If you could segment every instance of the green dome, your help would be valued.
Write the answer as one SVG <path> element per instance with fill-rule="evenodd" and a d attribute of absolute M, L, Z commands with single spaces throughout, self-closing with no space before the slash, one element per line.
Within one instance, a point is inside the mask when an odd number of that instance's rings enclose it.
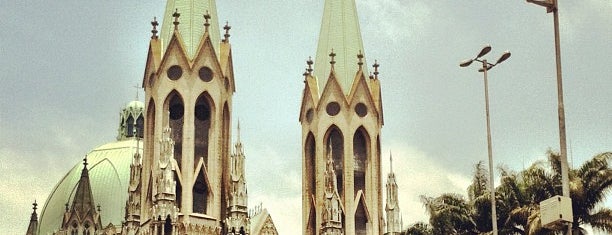
<path fill-rule="evenodd" d="M 102 226 L 106 226 L 110 223 L 119 227 L 124 219 L 125 205 L 128 195 L 128 187 L 130 175 L 130 167 L 136 148 L 137 142 L 135 138 L 105 144 L 91 151 L 87 156 L 90 182 L 95 204 L 100 205 Z M 77 184 L 79 181 L 83 165 L 80 160 L 59 182 L 54 188 L 50 194 L 40 215 L 39 224 L 39 234 L 44 235 L 52 233 L 60 228 L 65 210 L 65 203 L 72 203 Z M 139 150 L 142 154 L 142 141 L 139 141 Z"/>

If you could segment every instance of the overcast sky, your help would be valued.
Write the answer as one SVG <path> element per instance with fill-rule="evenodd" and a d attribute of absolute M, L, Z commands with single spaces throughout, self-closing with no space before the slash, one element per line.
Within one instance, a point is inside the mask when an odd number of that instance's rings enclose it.
<path fill-rule="evenodd" d="M 400 188 L 400 204 L 405 225 L 428 219 L 418 195 L 434 196 L 444 192 L 465 193 L 476 163 L 487 159 L 486 134 L 482 74 L 477 72 L 477 67 L 459 68 L 459 61 L 475 56 L 486 43 L 494 48 L 485 58 L 495 60 L 506 50 L 512 51 L 512 57 L 489 73 L 489 86 L 494 164 L 507 166 L 517 171 L 537 160 L 544 160 L 547 149 L 559 150 L 552 14 L 547 14 L 544 8 L 518 0 L 465 1 L 385 0 L 374 1 L 356 0 L 366 55 L 370 67 L 376 58 L 380 64 L 385 124 L 382 130 L 383 174 L 386 182 L 389 150 L 393 152 L 394 166 Z M 120 108 L 135 98 L 136 90 L 142 79 L 153 16 L 162 17 L 166 1 L 59 1 L 0 1 L 0 66 L 2 70 L 0 90 L 0 188 L 1 231 L 7 234 L 22 234 L 27 228 L 33 199 L 44 202 L 54 185 L 93 148 L 115 140 Z M 298 120 L 303 84 L 302 76 L 307 58 L 315 55 L 324 0 L 283 1 L 279 0 L 217 1 L 219 22 L 230 22 L 237 91 L 234 96 L 233 118 L 240 118 L 242 139 L 247 159 L 247 176 L 250 206 L 264 203 L 281 234 L 297 234 L 301 229 L 301 127 Z M 572 166 L 578 166 L 598 153 L 612 150 L 612 0 L 559 0 L 568 151 Z"/>

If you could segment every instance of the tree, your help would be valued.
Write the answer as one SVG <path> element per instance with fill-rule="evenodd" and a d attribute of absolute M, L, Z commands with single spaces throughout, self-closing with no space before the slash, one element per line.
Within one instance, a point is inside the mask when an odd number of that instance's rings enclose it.
<path fill-rule="evenodd" d="M 433 233 L 432 229 L 430 228 L 428 224 L 421 222 L 416 222 L 407 228 L 402 234 L 403 235 L 432 235 Z"/>
<path fill-rule="evenodd" d="M 496 189 L 496 198 L 499 234 L 542 235 L 551 235 L 560 232 L 542 227 L 540 218 L 539 203 L 562 192 L 560 158 L 558 154 L 548 150 L 548 161 L 539 161 L 534 163 L 530 167 L 519 172 L 515 172 L 502 167 L 498 168 L 501 174 L 500 184 Z M 480 161 L 475 167 L 475 171 L 472 183 L 467 189 L 468 200 L 457 194 L 443 194 L 437 197 L 420 197 L 430 216 L 429 222 L 431 234 L 487 234 L 492 230 L 490 221 L 491 217 L 487 173 Z M 587 224 L 597 230 L 612 232 L 612 209 L 598 206 L 612 189 L 612 171 L 609 164 L 612 159 L 612 152 L 607 152 L 597 155 L 576 169 L 570 169 L 569 176 L 574 219 L 572 223 L 573 235 L 579 235 L 586 234 L 583 226 Z M 409 229 L 418 229 L 413 226 Z"/>

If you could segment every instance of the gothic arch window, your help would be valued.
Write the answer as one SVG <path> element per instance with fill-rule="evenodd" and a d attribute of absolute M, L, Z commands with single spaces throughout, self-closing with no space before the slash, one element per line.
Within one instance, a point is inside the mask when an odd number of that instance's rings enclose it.
<path fill-rule="evenodd" d="M 76 221 L 72 223 L 72 227 L 70 231 L 70 234 L 73 235 L 78 235 L 78 226 L 76 222 Z"/>
<path fill-rule="evenodd" d="M 154 132 L 155 128 L 155 103 L 153 99 L 150 99 L 149 103 L 146 110 L 146 124 L 145 122 L 146 128 L 146 133 L 149 138 L 146 138 L 145 141 L 146 146 L 145 146 L 147 154 L 153 154 L 154 150 L 155 134 Z M 149 159 L 152 156 L 148 156 Z"/>
<path fill-rule="evenodd" d="M 89 223 L 85 223 L 83 231 L 83 235 L 91 235 L 90 231 L 90 227 Z"/>
<path fill-rule="evenodd" d="M 135 124 L 137 136 L 138 138 L 142 138 L 144 135 L 144 128 L 143 130 L 144 124 L 144 118 L 141 113 L 136 120 L 136 124 Z"/>
<path fill-rule="evenodd" d="M 193 212 L 197 213 L 206 214 L 207 210 L 209 191 L 209 186 L 207 182 L 203 173 L 204 169 L 200 170 L 193 187 L 192 193 L 193 197 Z"/>
<path fill-rule="evenodd" d="M 173 91 L 167 96 L 164 108 L 169 114 L 168 118 L 168 125 L 171 129 L 171 139 L 175 142 L 174 149 L 174 157 L 176 161 L 179 168 L 181 168 L 182 156 L 183 125 L 184 123 L 184 113 L 185 109 L 184 107 L 184 103 L 178 92 Z"/>
<path fill-rule="evenodd" d="M 357 209 L 355 213 L 355 234 L 358 235 L 366 235 L 367 231 L 368 217 L 364 206 L 363 201 L 360 201 L 358 205 Z"/>
<path fill-rule="evenodd" d="M 312 132 L 309 132 L 306 140 L 304 148 L 305 154 L 305 162 L 307 178 L 310 182 L 309 183 L 309 194 L 317 198 L 316 189 L 316 174 L 315 170 L 317 161 L 316 160 L 316 144 Z"/>
<path fill-rule="evenodd" d="M 195 114 L 194 123 L 195 132 L 194 145 L 194 164 L 197 164 L 202 157 L 205 165 L 208 166 L 209 133 L 211 125 L 213 115 L 212 114 L 212 106 L 210 101 L 211 99 L 207 93 L 202 93 L 198 98 L 195 105 L 194 110 L 194 116 Z"/>
<path fill-rule="evenodd" d="M 133 137 L 134 133 L 134 119 L 132 115 L 130 114 L 126 122 L 127 131 L 126 136 L 129 137 Z"/>
<path fill-rule="evenodd" d="M 344 198 L 344 141 L 343 136 L 341 132 L 337 126 L 334 125 L 329 128 L 326 136 L 325 143 L 326 148 L 325 157 L 330 153 L 332 154 L 332 158 L 334 162 L 334 168 L 337 179 L 337 183 L 338 191 L 340 197 Z"/>
<path fill-rule="evenodd" d="M 172 234 L 172 230 L 173 230 L 172 226 L 172 222 L 169 215 L 168 215 L 165 220 L 165 222 L 163 228 L 164 234 L 168 235 Z"/>
<path fill-rule="evenodd" d="M 370 148 L 369 147 L 369 136 L 367 132 L 364 127 L 359 127 L 355 133 L 353 139 L 353 149 L 354 171 L 354 190 L 355 196 L 359 190 L 362 190 L 365 196 L 366 186 L 366 174 L 368 165 Z"/>
<path fill-rule="evenodd" d="M 228 104 L 226 101 L 223 106 L 222 133 L 222 148 L 221 150 L 223 159 L 230 159 L 230 132 L 231 134 L 230 123 L 231 119 Z M 225 191 L 226 190 L 221 190 L 221 214 L 223 215 L 227 214 L 227 207 L 228 196 Z M 228 180 L 226 174 L 222 174 L 222 182 L 226 182 Z"/>
<path fill-rule="evenodd" d="M 176 196 L 176 204 L 180 211 L 182 200 L 182 182 L 178 176 L 177 171 L 173 171 L 174 175 L 174 178 L 176 182 L 175 192 Z"/>

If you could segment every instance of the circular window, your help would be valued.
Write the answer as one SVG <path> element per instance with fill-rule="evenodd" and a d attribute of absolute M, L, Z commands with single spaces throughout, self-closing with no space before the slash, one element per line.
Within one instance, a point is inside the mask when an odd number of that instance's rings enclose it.
<path fill-rule="evenodd" d="M 210 118 L 210 110 L 208 106 L 204 105 L 196 105 L 195 110 L 195 116 L 198 120 L 202 121 L 207 120 Z"/>
<path fill-rule="evenodd" d="M 182 104 L 178 103 L 179 104 L 174 104 L 170 106 L 169 110 L 170 114 L 169 115 L 172 120 L 177 120 L 182 118 L 184 114 L 184 108 Z"/>
<path fill-rule="evenodd" d="M 179 79 L 182 75 L 183 72 L 181 67 L 177 65 L 172 65 L 167 71 L 167 75 L 171 80 L 175 80 Z"/>
<path fill-rule="evenodd" d="M 362 103 L 358 103 L 355 107 L 355 112 L 359 117 L 363 117 L 367 115 L 368 110 L 366 105 Z"/>
<path fill-rule="evenodd" d="M 312 108 L 311 108 L 307 110 L 306 115 L 306 119 L 308 123 L 311 123 L 314 115 L 314 112 Z"/>
<path fill-rule="evenodd" d="M 199 69 L 199 75 L 200 79 L 206 82 L 210 82 L 211 81 L 213 77 L 213 73 L 211 69 L 205 66 L 204 66 Z"/>
<path fill-rule="evenodd" d="M 337 115 L 340 111 L 340 105 L 336 102 L 330 102 L 326 107 L 326 113 L 327 111 L 328 115 L 333 116 Z"/>

